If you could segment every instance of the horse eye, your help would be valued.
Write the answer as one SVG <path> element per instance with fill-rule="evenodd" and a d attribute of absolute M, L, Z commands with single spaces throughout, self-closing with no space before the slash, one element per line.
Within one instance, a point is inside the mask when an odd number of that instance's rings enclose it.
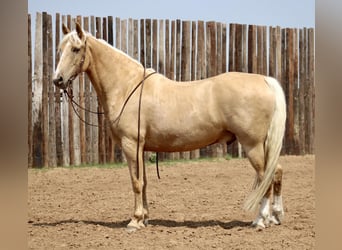
<path fill-rule="evenodd" d="M 73 47 L 71 50 L 73 53 L 78 53 L 80 50 L 80 48 Z"/>

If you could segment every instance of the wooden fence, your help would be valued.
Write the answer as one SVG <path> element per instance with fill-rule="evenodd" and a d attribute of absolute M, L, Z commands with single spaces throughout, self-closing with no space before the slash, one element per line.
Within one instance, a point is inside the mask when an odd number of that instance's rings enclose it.
<path fill-rule="evenodd" d="M 282 154 L 312 154 L 314 150 L 314 48 L 314 28 L 296 29 L 250 25 L 220 23 L 216 22 L 144 19 L 138 20 L 107 17 L 86 17 L 55 14 L 54 20 L 47 12 L 35 14 L 35 29 L 31 32 L 31 15 L 28 15 L 28 130 L 28 144 L 29 148 L 28 161 L 30 167 L 108 163 L 126 161 L 120 149 L 111 139 L 107 129 L 103 129 L 106 122 L 102 115 L 95 115 L 80 111 L 81 118 L 90 123 L 103 125 L 98 128 L 89 126 L 80 121 L 58 89 L 52 83 L 52 75 L 58 60 L 57 46 L 62 37 L 61 24 L 65 23 L 70 29 L 74 28 L 74 20 L 78 21 L 86 31 L 118 48 L 139 61 L 146 67 L 151 67 L 171 79 L 184 81 L 207 78 L 228 71 L 237 71 L 258 73 L 275 77 L 281 82 L 286 94 L 288 116 Z M 243 155 L 237 142 L 230 145 L 218 144 L 195 151 L 176 153 L 162 153 L 160 159 L 170 159 L 208 157 L 219 157 L 228 154 L 235 156 Z M 101 110 L 102 108 L 86 75 L 81 75 L 73 82 L 73 91 L 76 101 L 90 110 Z"/>

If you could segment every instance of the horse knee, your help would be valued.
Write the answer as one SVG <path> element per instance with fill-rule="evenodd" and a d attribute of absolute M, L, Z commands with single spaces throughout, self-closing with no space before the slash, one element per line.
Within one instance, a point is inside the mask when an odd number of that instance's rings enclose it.
<path fill-rule="evenodd" d="M 133 179 L 132 182 L 133 189 L 134 193 L 138 194 L 142 193 L 143 188 L 144 184 L 143 181 L 139 181 L 138 179 Z"/>

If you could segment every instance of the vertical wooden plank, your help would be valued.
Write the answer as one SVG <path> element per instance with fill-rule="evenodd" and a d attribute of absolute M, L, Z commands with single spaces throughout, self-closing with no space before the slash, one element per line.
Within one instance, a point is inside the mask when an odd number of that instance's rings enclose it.
<path fill-rule="evenodd" d="M 241 72 L 243 71 L 243 32 L 243 25 L 241 24 L 236 24 L 235 44 L 235 67 L 236 71 Z"/>
<path fill-rule="evenodd" d="M 257 53 L 256 49 L 257 39 L 257 29 L 255 25 L 249 25 L 248 30 L 248 72 L 251 73 L 256 73 L 257 71 Z"/>
<path fill-rule="evenodd" d="M 116 34 L 115 39 L 115 47 L 119 49 L 121 49 L 121 22 L 120 18 L 116 17 L 115 22 L 116 22 L 115 25 L 116 28 L 115 33 Z"/>
<path fill-rule="evenodd" d="M 197 22 L 193 21 L 191 23 L 191 81 L 193 81 L 197 79 L 196 72 L 196 61 L 197 43 L 197 30 L 196 23 Z"/>
<path fill-rule="evenodd" d="M 43 134 L 43 166 L 47 167 L 48 165 L 49 167 L 49 127 L 48 120 L 49 116 L 48 111 L 48 86 L 49 82 L 48 75 L 48 48 L 47 37 L 48 33 L 47 28 L 47 13 L 43 12 L 42 20 L 43 20 L 42 46 L 43 50 L 43 79 L 42 102 L 42 118 L 43 124 L 42 122 Z"/>
<path fill-rule="evenodd" d="M 306 52 L 304 48 L 304 29 L 300 29 L 299 34 L 299 118 L 298 116 L 299 122 L 299 154 L 304 156 L 305 152 L 305 131 L 306 133 L 305 124 L 305 105 L 304 101 L 305 89 L 305 79 L 306 81 L 305 70 L 306 66 L 305 61 L 305 52 Z"/>
<path fill-rule="evenodd" d="M 176 49 L 176 22 L 174 19 L 171 23 L 171 47 L 170 64 L 170 79 L 174 80 L 175 78 L 175 67 Z"/>
<path fill-rule="evenodd" d="M 170 50 L 170 22 L 169 20 L 165 20 L 165 75 L 167 78 L 171 78 L 170 73 L 170 65 L 171 61 Z"/>
<path fill-rule="evenodd" d="M 286 41 L 286 29 L 281 29 L 281 60 L 281 81 L 280 81 L 284 92 L 286 97 L 287 87 L 287 80 L 286 75 L 287 77 L 286 68 L 287 68 L 286 59 L 287 48 Z M 282 151 L 281 150 L 281 154 L 288 154 L 287 149 L 287 139 L 286 135 L 284 135 Z"/>
<path fill-rule="evenodd" d="M 32 52 L 31 31 L 31 16 L 32 15 L 28 14 L 28 99 L 27 97 L 28 105 L 28 155 L 28 166 L 30 169 L 33 165 L 33 153 L 32 155 L 33 149 L 32 144 L 33 138 L 32 117 L 32 66 Z"/>
<path fill-rule="evenodd" d="M 158 60 L 157 62 L 158 54 L 158 21 L 157 19 L 153 19 L 152 24 L 152 68 L 155 69 L 158 73 Z"/>
<path fill-rule="evenodd" d="M 276 28 L 276 52 L 275 50 L 276 58 L 276 77 L 279 82 L 283 81 L 282 80 L 282 55 L 282 40 L 281 29 L 278 25 Z"/>
<path fill-rule="evenodd" d="M 269 64 L 269 76 L 275 77 L 276 75 L 276 57 L 275 48 L 276 50 L 275 41 L 276 29 L 273 27 L 269 27 Z"/>
<path fill-rule="evenodd" d="M 262 55 L 262 64 L 263 62 L 262 70 L 263 68 L 262 73 L 264 75 L 268 75 L 267 68 L 267 28 L 266 26 L 262 26 L 262 42 L 263 40 L 262 48 L 263 46 Z"/>
<path fill-rule="evenodd" d="M 180 63 L 181 57 L 181 20 L 177 19 L 176 22 L 176 66 L 175 71 L 176 77 L 176 81 L 180 81 L 181 77 Z"/>
<path fill-rule="evenodd" d="M 151 59 L 151 52 L 152 46 L 151 39 L 151 19 L 147 19 L 145 20 L 146 30 L 146 48 L 145 52 L 146 56 L 145 67 L 147 68 L 151 68 L 152 64 Z"/>
<path fill-rule="evenodd" d="M 158 49 L 159 53 L 158 66 L 158 72 L 164 75 L 165 75 L 165 35 L 164 24 L 164 20 L 159 20 L 159 38 Z"/>
<path fill-rule="evenodd" d="M 236 71 L 235 62 L 235 40 L 236 28 L 236 24 L 232 24 L 231 22 L 229 32 L 229 66 L 228 64 L 229 70 L 230 72 L 235 71 Z"/>
<path fill-rule="evenodd" d="M 107 17 L 108 25 L 108 43 L 113 46 L 114 46 L 114 40 L 113 25 L 113 16 L 109 16 Z"/>
<path fill-rule="evenodd" d="M 190 81 L 190 72 L 191 52 L 190 45 L 191 47 L 190 32 L 191 25 L 190 21 L 182 21 L 182 40 L 181 61 L 181 81 Z M 180 154 L 181 158 L 186 159 L 190 159 L 190 152 L 181 152 Z"/>
<path fill-rule="evenodd" d="M 42 91 L 43 87 L 42 76 L 42 64 L 43 60 L 42 47 L 42 14 L 38 12 L 36 14 L 35 38 L 34 53 L 34 65 L 33 92 L 32 103 L 33 101 L 32 110 L 33 136 L 33 167 L 43 167 L 43 143 L 42 118 Z"/>
<path fill-rule="evenodd" d="M 315 39 L 314 30 L 313 28 L 309 28 L 308 31 L 308 69 L 309 91 L 309 104 L 308 109 L 309 115 L 308 126 L 309 142 L 308 153 L 313 154 L 314 152 L 314 144 L 315 124 L 314 120 L 315 118 L 315 105 L 314 107 L 315 101 L 315 80 L 314 76 L 315 76 L 314 72 L 315 64 L 314 43 Z"/>
<path fill-rule="evenodd" d="M 182 41 L 181 60 L 181 81 L 189 81 L 190 79 L 190 55 L 191 57 L 190 44 L 191 40 L 190 39 L 190 22 L 188 21 L 182 21 Z"/>
<path fill-rule="evenodd" d="M 128 23 L 127 32 L 128 32 L 127 37 L 127 43 L 128 41 L 127 50 L 127 54 L 132 57 L 133 57 L 133 19 L 131 18 L 128 19 Z"/>
<path fill-rule="evenodd" d="M 217 47 L 216 58 L 217 62 L 216 69 L 217 67 L 216 74 L 221 74 L 222 72 L 222 24 L 218 22 L 216 24 L 216 35 Z"/>
<path fill-rule="evenodd" d="M 121 20 L 121 50 L 126 53 L 128 52 L 127 43 L 127 20 L 125 19 L 126 20 Z"/>
<path fill-rule="evenodd" d="M 294 140 L 294 102 L 293 95 L 294 89 L 293 68 L 293 32 L 292 30 L 287 28 L 286 31 L 286 38 L 287 48 L 286 61 L 287 87 L 286 91 L 287 103 L 287 129 L 285 134 L 287 143 L 287 150 L 289 154 L 293 154 Z"/>
<path fill-rule="evenodd" d="M 236 24 L 235 29 L 235 44 L 234 49 L 235 53 L 234 58 L 235 64 L 234 62 L 235 67 L 235 71 L 241 72 L 242 70 L 242 58 L 243 60 L 242 50 L 243 46 L 242 41 L 242 25 L 240 24 Z"/>
<path fill-rule="evenodd" d="M 209 67 L 208 73 L 208 77 L 211 77 L 217 75 L 217 64 L 216 55 L 217 51 L 216 34 L 216 23 L 212 21 L 208 22 L 207 21 L 207 25 L 208 31 L 207 32 L 209 40 L 208 39 L 210 46 L 208 52 L 209 52 L 207 60 Z"/>
<path fill-rule="evenodd" d="M 248 53 L 247 46 L 247 25 L 242 25 L 242 47 L 242 62 L 241 71 L 244 72 L 248 72 L 248 68 L 247 53 Z"/>
<path fill-rule="evenodd" d="M 207 74 L 206 67 L 206 57 L 205 38 L 205 34 L 204 21 L 198 21 L 198 30 L 197 37 L 198 41 L 197 56 L 197 69 L 198 75 L 197 79 L 202 79 L 206 78 Z"/>
<path fill-rule="evenodd" d="M 139 38 L 138 31 L 139 33 L 138 20 L 133 20 L 133 58 L 139 61 Z"/>
<path fill-rule="evenodd" d="M 142 19 L 140 21 L 140 61 L 143 66 L 146 67 L 145 54 L 145 21 L 146 20 Z"/>
<path fill-rule="evenodd" d="M 262 26 L 257 26 L 257 73 L 259 74 L 263 74 L 263 40 Z"/>
<path fill-rule="evenodd" d="M 227 72 L 228 68 L 227 70 L 227 27 L 225 23 L 223 23 L 222 26 L 222 72 Z"/>
<path fill-rule="evenodd" d="M 294 145 L 293 152 L 295 155 L 299 155 L 299 98 L 298 77 L 298 31 L 297 29 L 293 29 L 293 79 L 294 85 L 293 89 L 294 103 Z"/>
<path fill-rule="evenodd" d="M 47 71 L 48 75 L 47 89 L 48 91 L 48 135 L 49 139 L 48 148 L 49 152 L 48 153 L 48 158 L 49 166 L 57 166 L 56 153 L 56 137 L 55 104 L 55 90 L 54 86 L 52 82 L 54 68 L 53 70 L 53 49 L 52 26 L 52 16 L 47 14 L 47 53 L 48 67 Z"/>
<path fill-rule="evenodd" d="M 92 126 L 94 127 L 91 127 L 91 134 L 93 146 L 92 151 L 92 163 L 97 164 L 99 163 L 99 129 L 100 128 Z M 98 103 L 97 95 L 95 90 L 92 85 L 91 87 L 90 85 L 90 91 L 91 91 L 90 95 L 91 103 L 91 110 L 99 110 Z M 92 35 L 97 37 L 96 30 L 95 25 L 96 27 L 96 21 L 94 16 L 90 16 L 90 32 Z M 92 114 L 91 119 L 91 123 L 95 125 L 99 125 L 99 123 L 98 116 Z"/>

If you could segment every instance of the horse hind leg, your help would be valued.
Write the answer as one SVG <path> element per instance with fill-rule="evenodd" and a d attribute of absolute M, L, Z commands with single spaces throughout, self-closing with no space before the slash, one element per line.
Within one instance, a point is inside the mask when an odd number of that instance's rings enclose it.
<path fill-rule="evenodd" d="M 281 224 L 281 219 L 283 218 L 284 214 L 281 191 L 282 191 L 282 178 L 283 172 L 282 168 L 280 164 L 278 164 L 276 170 L 274 177 L 273 184 L 273 198 L 274 198 L 272 210 L 272 215 L 271 219 L 273 223 L 277 225 Z"/>
<path fill-rule="evenodd" d="M 249 160 L 256 172 L 256 178 L 255 183 L 253 188 L 256 188 L 263 178 L 265 170 L 264 146 L 263 143 L 259 143 L 252 146 L 247 146 L 242 143 L 244 149 Z M 272 186 L 271 184 L 261 201 L 259 212 L 257 218 L 252 222 L 252 226 L 262 228 L 264 228 L 269 225 L 271 217 L 270 197 L 271 197 Z"/>

